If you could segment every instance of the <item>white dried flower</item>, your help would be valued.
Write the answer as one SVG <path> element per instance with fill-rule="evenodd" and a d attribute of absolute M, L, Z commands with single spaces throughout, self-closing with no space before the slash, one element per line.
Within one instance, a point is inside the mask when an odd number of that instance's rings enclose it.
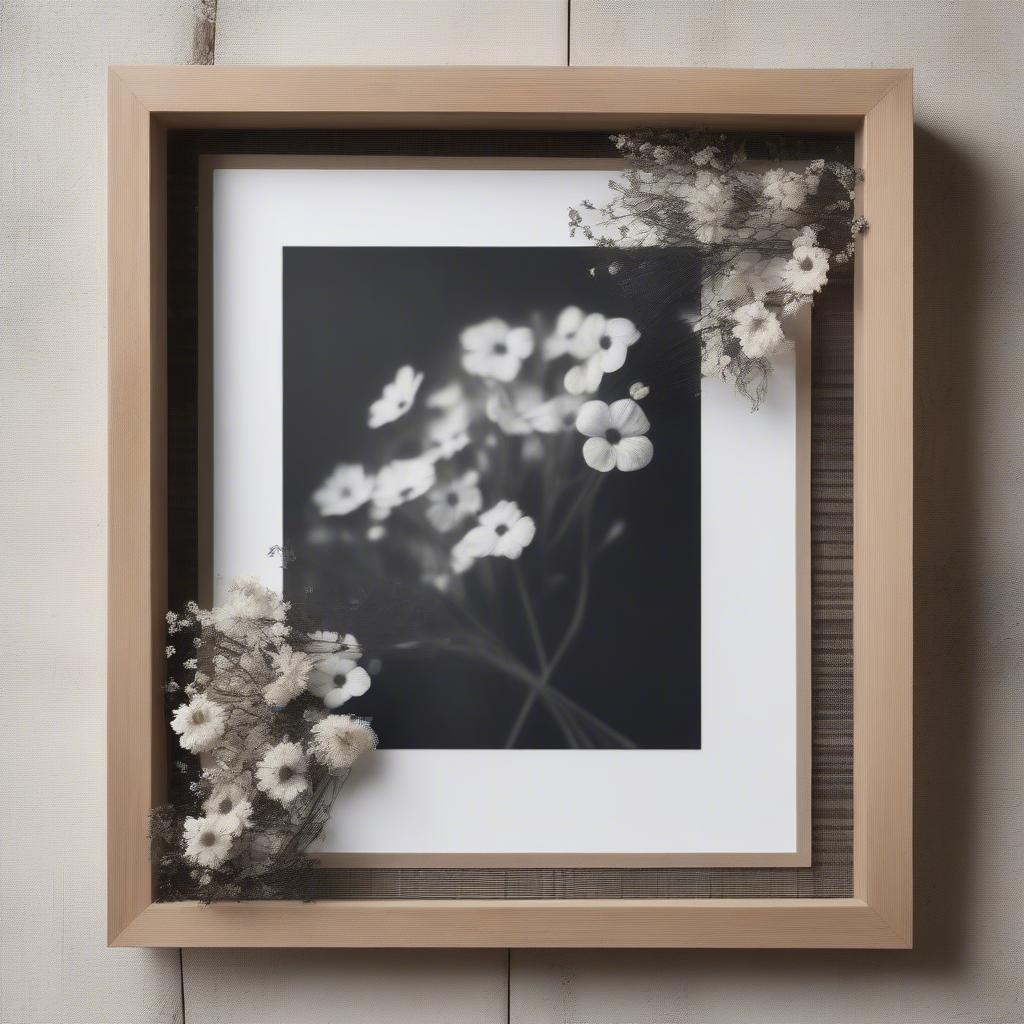
<path fill-rule="evenodd" d="M 366 721 L 346 715 L 328 715 L 312 727 L 310 749 L 314 758 L 333 772 L 347 771 L 361 755 L 377 747 L 377 736 Z"/>
<path fill-rule="evenodd" d="M 237 836 L 246 828 L 250 827 L 252 823 L 253 808 L 247 790 L 240 783 L 224 783 L 215 787 L 203 806 L 207 816 L 227 819 L 230 825 L 232 835 Z"/>
<path fill-rule="evenodd" d="M 795 292 L 801 295 L 808 295 L 820 291 L 827 283 L 827 275 L 829 264 L 827 252 L 817 247 L 808 245 L 795 247 L 793 258 L 787 262 L 783 271 L 783 280 Z"/>
<path fill-rule="evenodd" d="M 276 674 L 270 685 L 264 689 L 264 698 L 267 704 L 274 707 L 283 706 L 303 692 L 306 688 L 313 665 L 312 659 L 305 654 L 294 650 L 288 646 L 284 646 L 277 652 L 271 653 L 271 661 Z"/>
<path fill-rule="evenodd" d="M 308 763 L 301 744 L 284 740 L 273 747 L 263 756 L 256 769 L 256 779 L 257 787 L 271 798 L 286 806 L 293 802 L 299 795 L 308 789 L 309 784 L 306 775 Z"/>
<path fill-rule="evenodd" d="M 744 353 L 752 359 L 770 355 L 782 348 L 786 341 L 780 322 L 776 314 L 768 309 L 762 301 L 754 301 L 738 308 L 734 313 L 735 323 L 732 333 L 737 338 Z"/>
<path fill-rule="evenodd" d="M 204 696 L 196 695 L 189 703 L 181 705 L 175 710 L 171 720 L 171 727 L 179 736 L 179 741 L 182 747 L 194 753 L 204 752 L 212 748 L 224 733 L 226 721 L 224 708 Z"/>
<path fill-rule="evenodd" d="M 208 815 L 200 818 L 190 817 L 185 819 L 183 833 L 184 854 L 187 860 L 200 866 L 213 869 L 219 868 L 229 856 L 234 835 L 232 822 L 226 817 Z"/>
<path fill-rule="evenodd" d="M 794 211 L 800 208 L 806 199 L 808 190 L 808 182 L 804 175 L 779 168 L 775 168 L 765 173 L 762 180 L 762 191 L 766 206 L 774 212 Z"/>

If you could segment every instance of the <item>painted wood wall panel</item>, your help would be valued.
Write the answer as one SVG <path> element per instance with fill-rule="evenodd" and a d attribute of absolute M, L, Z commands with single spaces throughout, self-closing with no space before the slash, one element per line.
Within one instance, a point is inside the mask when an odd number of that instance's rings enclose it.
<path fill-rule="evenodd" d="M 0 695 L 0 929 L 0 1019 L 6 1024 L 56 1024 L 60 1022 L 179 1022 L 180 978 L 177 952 L 105 949 L 106 325 L 106 65 L 111 62 L 186 62 L 191 44 L 192 4 L 173 0 L 142 3 L 105 0 L 53 3 L 14 0 L 0 4 L 0 648 L 2 656 Z"/>
<path fill-rule="evenodd" d="M 403 64 L 532 65 L 565 64 L 567 7 L 565 0 L 274 0 L 218 0 L 216 64 Z"/>
<path fill-rule="evenodd" d="M 917 949 L 911 953 L 513 952 L 509 1018 L 519 1024 L 654 1024 L 759 1020 L 771 1024 L 994 1024 L 1020 1020 L 1023 896 L 1019 881 L 1022 821 L 1021 591 L 1024 581 L 1022 279 L 1024 275 L 1024 174 L 1013 141 L 1022 135 L 1024 18 L 1017 0 L 856 0 L 840 5 L 778 0 L 756 5 L 714 0 L 571 0 L 574 63 L 917 67 L 917 582 L 918 586 Z M 105 264 L 104 67 L 109 62 L 187 62 L 198 0 L 6 0 L 0 6 L 0 438 L 0 647 L 4 655 L 1 702 L 0 1022 L 15 1024 L 179 1022 L 178 953 L 104 949 Z M 185 953 L 186 1019 L 191 1022 L 498 1021 L 505 1019 L 505 953 Z M 219 59 L 225 62 L 560 63 L 565 54 L 566 4 L 511 0 L 328 3 L 291 0 L 221 0 Z"/>

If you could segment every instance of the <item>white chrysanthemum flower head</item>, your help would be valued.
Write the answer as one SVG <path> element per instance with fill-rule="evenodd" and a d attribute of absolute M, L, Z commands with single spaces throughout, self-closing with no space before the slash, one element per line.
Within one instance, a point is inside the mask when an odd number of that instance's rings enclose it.
<path fill-rule="evenodd" d="M 373 496 L 373 504 L 378 510 L 387 511 L 416 499 L 426 493 L 435 484 L 436 474 L 433 462 L 423 456 L 405 459 L 396 459 L 384 466 L 378 473 Z"/>
<path fill-rule="evenodd" d="M 440 533 L 448 533 L 464 519 L 480 512 L 483 506 L 483 499 L 479 484 L 479 473 L 471 468 L 457 478 L 434 488 L 430 493 L 430 502 L 426 514 L 429 521 Z"/>
<path fill-rule="evenodd" d="M 778 316 L 760 301 L 754 301 L 738 308 L 734 314 L 735 324 L 732 332 L 739 342 L 744 353 L 751 359 L 769 356 L 780 350 L 787 342 Z"/>
<path fill-rule="evenodd" d="M 285 806 L 289 805 L 300 795 L 308 789 L 309 784 L 306 775 L 308 764 L 307 758 L 300 743 L 284 740 L 270 748 L 257 765 L 256 772 L 256 786 L 271 798 Z"/>
<path fill-rule="evenodd" d="M 217 785 L 204 803 L 204 810 L 208 816 L 229 819 L 233 836 L 237 836 L 252 824 L 253 809 L 247 789 L 238 782 Z"/>
<path fill-rule="evenodd" d="M 424 376 L 422 372 L 418 372 L 410 365 L 404 365 L 397 372 L 395 379 L 384 386 L 382 397 L 371 404 L 368 415 L 368 424 L 371 429 L 376 429 L 405 415 L 412 407 Z"/>
<path fill-rule="evenodd" d="M 271 654 L 271 661 L 275 674 L 272 682 L 264 689 L 264 698 L 267 704 L 273 707 L 282 707 L 305 691 L 313 666 L 313 661 L 308 655 L 294 650 L 285 644 L 280 650 Z"/>
<path fill-rule="evenodd" d="M 735 199 L 731 183 L 724 177 L 708 171 L 699 171 L 690 184 L 683 186 L 683 196 L 691 221 L 692 230 L 697 240 L 705 244 L 713 244 L 723 240 L 726 233 L 726 224 L 735 207 Z"/>
<path fill-rule="evenodd" d="M 517 378 L 523 361 L 532 354 L 534 347 L 533 332 L 527 327 L 510 328 L 506 322 L 498 318 L 492 318 L 464 329 L 459 338 L 463 349 L 462 364 L 468 374 L 507 383 Z"/>
<path fill-rule="evenodd" d="M 514 501 L 502 500 L 480 516 L 478 525 L 469 531 L 457 546 L 462 556 L 472 559 L 491 556 L 518 559 L 524 550 L 532 541 L 536 531 L 536 525 L 532 518 L 524 514 Z"/>
<path fill-rule="evenodd" d="M 201 867 L 212 869 L 219 868 L 227 859 L 230 853 L 234 834 L 234 824 L 229 818 L 213 815 L 208 815 L 203 817 L 187 817 L 184 822 L 183 833 L 184 854 L 187 860 Z"/>
<path fill-rule="evenodd" d="M 762 193 L 766 207 L 774 212 L 799 210 L 807 198 L 809 184 L 805 175 L 780 168 L 773 168 L 765 173 L 762 179 Z"/>
<path fill-rule="evenodd" d="M 374 479 L 360 464 L 339 464 L 313 495 L 313 499 L 322 516 L 344 516 L 354 511 L 371 499 L 374 487 Z"/>
<path fill-rule="evenodd" d="M 635 400 L 625 398 L 609 404 L 596 400 L 585 403 L 580 410 L 576 422 L 577 430 L 588 438 L 583 446 L 583 457 L 588 466 L 600 472 L 608 472 L 615 469 L 625 472 L 637 471 L 648 465 L 653 457 L 653 444 L 645 435 L 651 426 L 647 417 Z"/>
<path fill-rule="evenodd" d="M 284 622 L 288 606 L 279 595 L 270 590 L 256 576 L 236 579 L 230 583 L 227 598 L 222 604 L 211 610 L 210 621 L 212 626 L 229 637 L 246 642 L 270 622 Z"/>
<path fill-rule="evenodd" d="M 310 750 L 314 758 L 331 771 L 337 773 L 347 771 L 362 755 L 377 747 L 377 736 L 366 721 L 347 715 L 328 715 L 313 726 L 311 730 Z"/>
<path fill-rule="evenodd" d="M 829 263 L 827 254 L 823 249 L 810 245 L 795 247 L 793 258 L 786 263 L 783 275 L 784 282 L 795 292 L 800 295 L 809 295 L 820 291 L 827 284 Z"/>
<path fill-rule="evenodd" d="M 226 714 L 224 708 L 203 695 L 196 695 L 186 704 L 180 705 L 174 712 L 171 719 L 172 730 L 179 735 L 179 742 L 183 748 L 193 753 L 201 753 L 212 749 L 224 734 L 226 723 Z"/>

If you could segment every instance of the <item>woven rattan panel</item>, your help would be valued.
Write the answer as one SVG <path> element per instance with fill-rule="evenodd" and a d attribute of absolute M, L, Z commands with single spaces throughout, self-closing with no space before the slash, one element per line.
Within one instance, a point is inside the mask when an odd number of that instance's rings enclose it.
<path fill-rule="evenodd" d="M 853 678 L 852 673 L 852 461 L 853 369 L 852 274 L 847 270 L 837 274 L 816 302 L 813 314 L 813 369 L 811 494 L 812 590 L 812 864 L 809 868 L 501 869 L 325 869 L 319 872 L 310 896 L 317 899 L 484 898 L 844 897 L 852 895 Z M 403 154 L 608 155 L 608 141 L 601 135 L 546 136 L 533 133 L 341 133 L 228 132 L 222 133 L 172 133 L 168 150 L 169 298 L 169 607 L 179 607 L 196 593 L 196 399 L 198 155 L 202 153 L 374 153 Z M 770 139 L 766 149 L 781 156 L 832 155 L 847 140 L 827 139 Z"/>

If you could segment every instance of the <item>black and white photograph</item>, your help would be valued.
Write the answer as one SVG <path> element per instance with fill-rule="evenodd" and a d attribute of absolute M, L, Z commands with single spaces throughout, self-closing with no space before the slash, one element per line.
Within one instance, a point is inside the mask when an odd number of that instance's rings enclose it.
<path fill-rule="evenodd" d="M 675 323 L 649 322 L 611 274 L 599 272 L 593 247 L 316 247 L 285 247 L 283 255 L 283 501 L 285 597 L 329 623 L 344 622 L 358 639 L 361 660 L 339 655 L 321 676 L 322 699 L 333 710 L 357 695 L 361 715 L 388 723 L 380 745 L 397 749 L 462 748 L 699 749 L 701 740 L 700 402 L 696 376 L 680 368 L 676 385 L 659 393 L 644 372 L 679 334 L 687 296 L 680 293 Z"/>

